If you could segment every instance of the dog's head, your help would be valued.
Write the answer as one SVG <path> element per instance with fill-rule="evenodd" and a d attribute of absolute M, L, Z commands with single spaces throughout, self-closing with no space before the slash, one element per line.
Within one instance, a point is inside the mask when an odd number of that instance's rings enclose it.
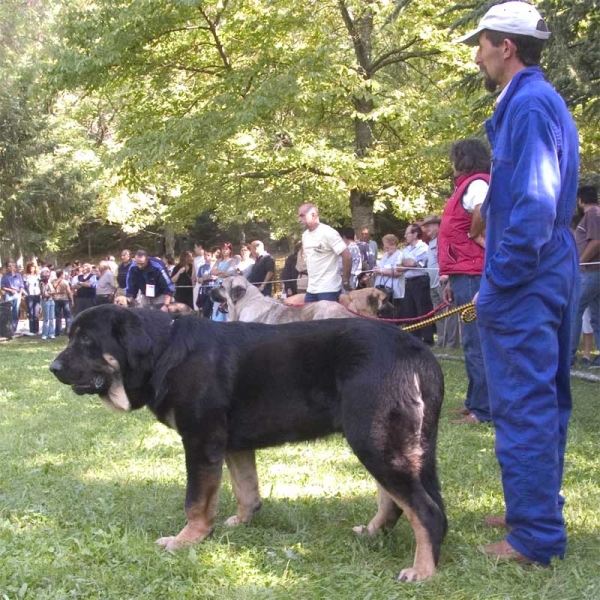
<path fill-rule="evenodd" d="M 385 292 L 376 288 L 369 288 L 370 292 L 367 298 L 367 302 L 373 309 L 378 317 L 385 318 L 392 318 L 394 314 L 394 307 L 390 300 Z"/>
<path fill-rule="evenodd" d="M 219 303 L 226 303 L 232 307 L 233 307 L 249 294 L 250 289 L 254 287 L 245 277 L 239 276 L 232 277 L 229 277 L 223 280 L 222 284 L 213 288 L 210 293 L 211 301 Z"/>
<path fill-rule="evenodd" d="M 115 297 L 114 302 L 115 305 L 123 307 L 128 307 L 130 306 L 131 300 L 125 296 L 117 296 L 119 297 Z"/>
<path fill-rule="evenodd" d="M 157 322 L 157 330 L 169 326 L 162 321 L 170 320 L 169 316 L 159 311 L 128 310 L 118 306 L 107 304 L 85 310 L 76 317 L 71 326 L 68 345 L 52 362 L 50 369 L 61 382 L 71 386 L 76 394 L 98 394 L 106 406 L 123 411 L 127 411 L 141 406 L 138 400 L 131 402 L 129 391 L 141 388 L 150 379 L 155 349 L 153 336 L 148 332 L 147 313 L 152 312 Z"/>
<path fill-rule="evenodd" d="M 367 288 L 363 289 L 350 291 L 346 301 L 342 295 L 340 298 L 341 303 L 346 302 L 347 307 L 357 312 L 362 315 L 373 317 L 389 318 L 393 316 L 394 309 L 393 305 L 388 298 L 385 292 L 376 288 Z"/>

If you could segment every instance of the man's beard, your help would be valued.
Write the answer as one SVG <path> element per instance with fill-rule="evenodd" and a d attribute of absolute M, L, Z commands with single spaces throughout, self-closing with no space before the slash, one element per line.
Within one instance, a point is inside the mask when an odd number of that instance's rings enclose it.
<path fill-rule="evenodd" d="M 483 78 L 484 82 L 484 86 L 487 92 L 492 93 L 496 91 L 498 87 L 497 83 L 491 79 L 487 73 L 482 71 Z"/>

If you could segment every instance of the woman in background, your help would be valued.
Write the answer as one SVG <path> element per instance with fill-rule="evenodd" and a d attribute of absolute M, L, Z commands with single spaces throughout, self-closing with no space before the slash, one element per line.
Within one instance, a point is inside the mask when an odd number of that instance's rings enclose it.
<path fill-rule="evenodd" d="M 185 304 L 194 310 L 193 301 L 193 292 L 192 275 L 193 271 L 194 257 L 191 251 L 183 251 L 180 256 L 178 265 L 174 269 L 171 278 L 175 287 L 175 301 Z"/>
<path fill-rule="evenodd" d="M 40 282 L 37 266 L 35 262 L 28 262 L 26 266 L 24 280 L 24 289 L 26 293 L 25 299 L 29 321 L 29 330 L 31 334 L 39 334 L 39 315 L 41 299 Z"/>

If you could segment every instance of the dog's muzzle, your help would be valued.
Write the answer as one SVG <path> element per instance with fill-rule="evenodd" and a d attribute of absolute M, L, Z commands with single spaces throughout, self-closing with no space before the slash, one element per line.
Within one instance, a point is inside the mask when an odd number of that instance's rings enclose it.
<path fill-rule="evenodd" d="M 96 374 L 92 376 L 91 380 L 84 383 L 75 383 L 69 379 L 65 371 L 63 362 L 57 358 L 50 365 L 50 370 L 57 378 L 62 383 L 70 385 L 75 393 L 79 395 L 88 394 L 98 394 L 105 393 L 109 386 L 107 379 L 103 374 Z"/>

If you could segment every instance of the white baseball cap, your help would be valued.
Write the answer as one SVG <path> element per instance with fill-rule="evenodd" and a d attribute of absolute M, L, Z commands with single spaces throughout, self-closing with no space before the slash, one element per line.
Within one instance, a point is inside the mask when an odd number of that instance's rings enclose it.
<path fill-rule="evenodd" d="M 551 34 L 544 20 L 536 8 L 527 2 L 519 1 L 511 1 L 492 6 L 482 18 L 476 29 L 457 39 L 454 43 L 464 43 L 470 45 L 477 45 L 481 31 L 488 30 L 533 37 L 538 39 L 547 40 Z"/>

